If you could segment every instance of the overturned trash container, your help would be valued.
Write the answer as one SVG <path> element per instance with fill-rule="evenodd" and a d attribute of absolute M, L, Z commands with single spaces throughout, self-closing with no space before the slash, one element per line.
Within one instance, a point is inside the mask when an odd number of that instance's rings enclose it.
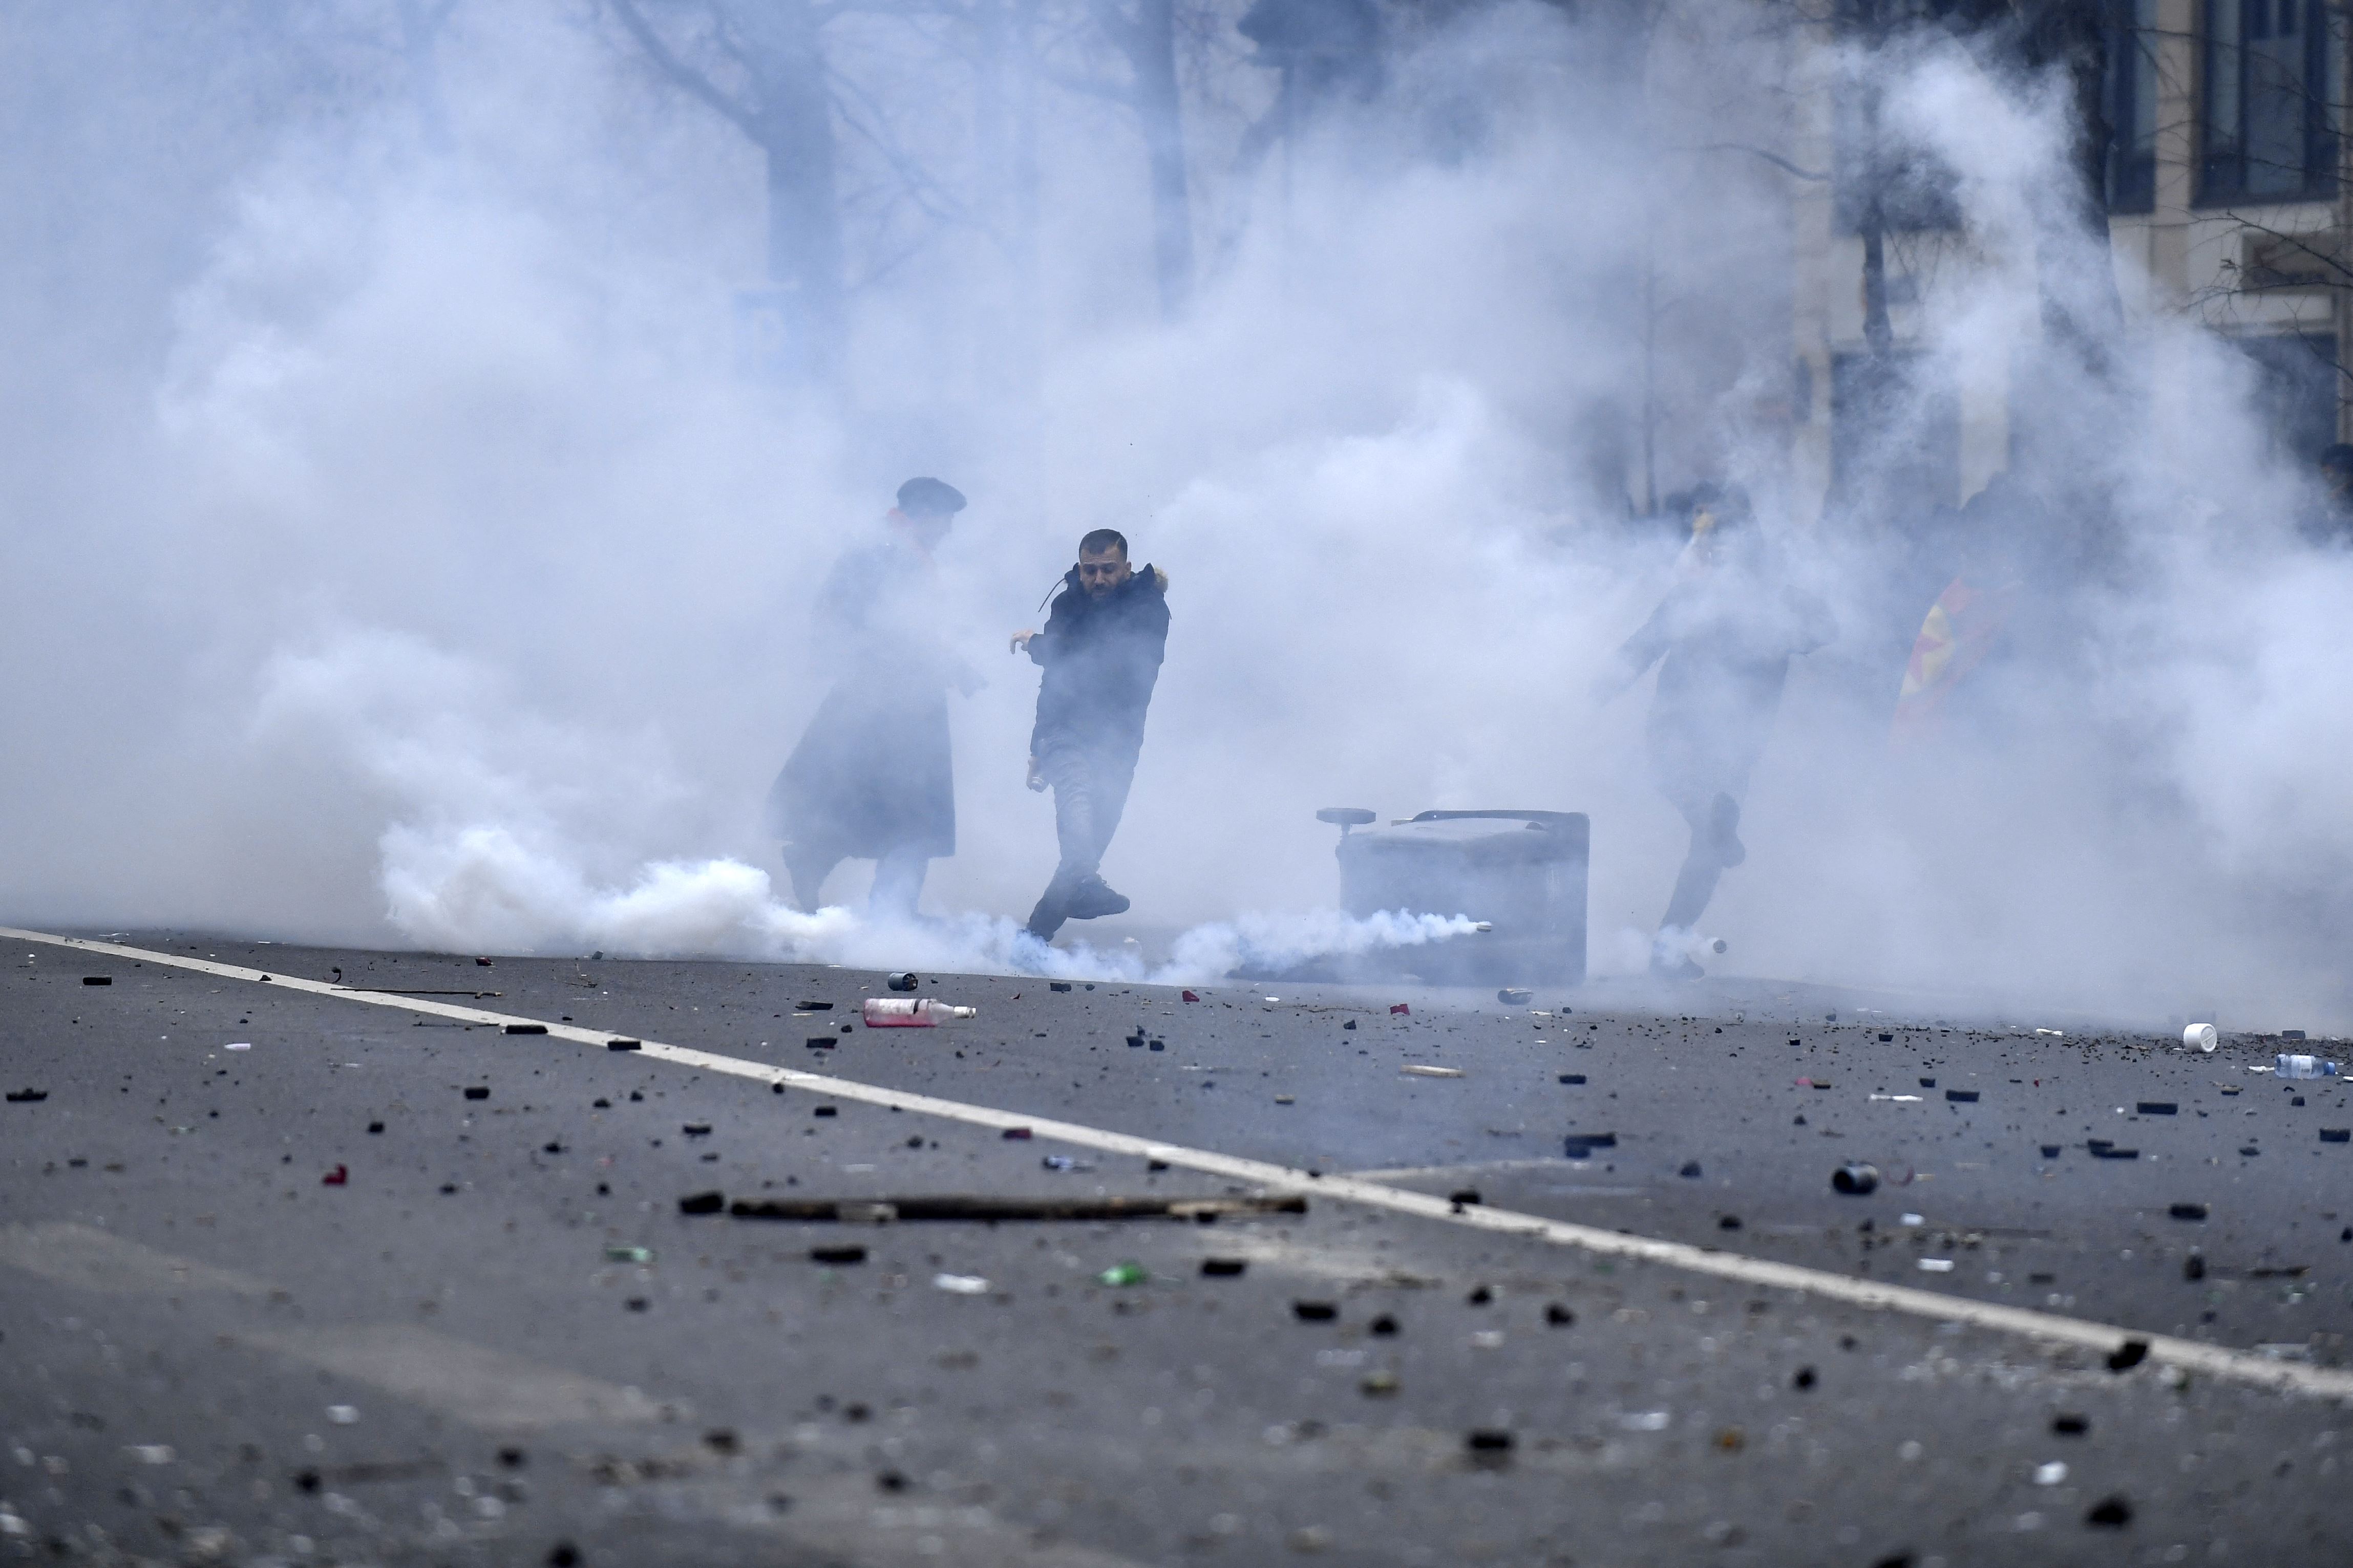
<path fill-rule="evenodd" d="M 1338 851 L 1343 910 L 1357 919 L 1389 910 L 1471 918 L 1492 925 L 1492 931 L 1377 955 L 1388 970 L 1409 970 L 1432 984 L 1565 986 L 1581 984 L 1586 975 L 1589 819 L 1584 814 L 1526 810 L 1428 811 L 1385 826 L 1373 826 L 1374 814 L 1361 808 L 1325 808 L 1317 818 L 1342 827 Z"/>

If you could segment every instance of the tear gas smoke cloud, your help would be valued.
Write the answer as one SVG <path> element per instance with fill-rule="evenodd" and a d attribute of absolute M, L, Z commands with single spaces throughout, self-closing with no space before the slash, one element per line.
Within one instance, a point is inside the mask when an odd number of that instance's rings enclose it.
<path fill-rule="evenodd" d="M 2293 543 L 2303 482 L 2267 455 L 2232 352 L 2164 317 L 2113 345 L 2160 395 L 2060 398 L 2036 435 L 2116 504 L 2123 546 L 2063 599 L 2064 658 L 2001 729 L 1931 767 L 1887 760 L 1886 710 L 1925 605 L 1888 585 L 1906 519 L 1796 519 L 1767 401 L 1788 381 L 1791 232 L 1786 176 L 1715 143 L 1777 144 L 1820 95 L 1792 78 L 1788 33 L 1736 5 L 1665 11 L 1639 101 L 1605 44 L 1539 5 L 1474 7 L 1400 42 L 1386 87 L 1249 174 L 1232 171 L 1269 79 L 1215 42 L 1187 58 L 1202 279 L 1180 322 L 1155 322 L 1141 148 L 1109 109 L 1041 96 L 1039 268 L 1025 280 L 981 198 L 1002 172 L 970 165 L 971 73 L 917 23 L 860 33 L 854 66 L 912 148 L 975 206 L 944 226 L 869 156 L 848 181 L 857 295 L 844 394 L 816 399 L 745 372 L 738 296 L 760 273 L 760 168 L 747 142 L 654 79 L 607 21 L 560 5 L 459 5 L 426 83 L 363 47 L 391 11 L 354 0 L 318 36 L 221 24 L 143 40 L 127 6 L 32 7 L 10 23 L 16 122 L 0 173 L 31 223 L 8 239 L 11 567 L 5 908 L 16 920 L 201 923 L 283 935 L 477 948 L 754 953 L 900 966 L 998 965 L 1053 857 L 1050 806 L 1020 787 L 1033 673 L 1000 654 L 1090 526 L 1114 524 L 1170 574 L 1175 628 L 1113 875 L 1155 926 L 1184 927 L 1168 975 L 1442 931 L 1314 914 L 1335 892 L 1321 805 L 1548 807 L 1592 812 L 1599 967 L 1636 961 L 1683 846 L 1642 764 L 1641 693 L 1597 709 L 1583 695 L 1670 578 L 1673 545 L 1621 524 L 1627 408 L 1656 402 L 1661 487 L 1711 473 L 1744 480 L 1842 636 L 1802 660 L 1744 815 L 1752 854 L 1710 913 L 1741 970 L 2163 1012 L 2221 1000 L 2270 1021 L 2345 1017 L 2328 934 L 2344 915 L 2346 786 L 2326 764 L 2353 721 L 2325 641 L 2353 574 Z M 776 901 L 758 802 L 818 698 L 804 618 L 828 560 L 916 472 L 948 476 L 975 499 L 944 553 L 940 625 L 992 684 L 955 710 L 960 855 L 933 869 L 937 927 L 880 933 L 839 908 L 801 916 Z M 1969 227 L 1922 305 L 1923 348 L 1965 380 L 2000 376 L 2035 350 L 2039 287 L 2105 263 L 2032 243 L 2063 145 L 2052 94 L 1999 90 L 1954 47 L 1906 40 L 1855 65 L 1884 79 L 1893 125 L 1954 169 Z M 1078 952 L 1069 972 L 1137 974 L 1134 958 Z M 1664 310 L 1641 353 L 1645 259 Z"/>

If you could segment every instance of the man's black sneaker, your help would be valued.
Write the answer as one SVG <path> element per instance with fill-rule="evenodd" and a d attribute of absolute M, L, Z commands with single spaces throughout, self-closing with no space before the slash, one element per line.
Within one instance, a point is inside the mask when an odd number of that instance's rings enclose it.
<path fill-rule="evenodd" d="M 1068 918 L 1084 920 L 1099 918 L 1124 913 L 1131 908 L 1130 900 L 1112 889 L 1099 877 L 1092 877 L 1082 882 L 1073 889 L 1063 908 Z"/>

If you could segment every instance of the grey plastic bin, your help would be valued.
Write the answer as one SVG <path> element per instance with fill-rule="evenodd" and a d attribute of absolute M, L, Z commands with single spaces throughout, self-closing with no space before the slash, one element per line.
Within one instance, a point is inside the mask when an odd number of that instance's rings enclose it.
<path fill-rule="evenodd" d="M 1492 933 L 1459 937 L 1428 947 L 1394 950 L 1388 963 L 1434 984 L 1568 986 L 1581 984 L 1586 975 L 1589 818 L 1582 814 L 1545 811 L 1429 811 L 1388 826 L 1356 827 L 1370 813 L 1336 809 L 1317 815 L 1345 826 L 1337 849 L 1343 910 L 1358 918 L 1387 910 L 1466 916 L 1493 924 Z"/>

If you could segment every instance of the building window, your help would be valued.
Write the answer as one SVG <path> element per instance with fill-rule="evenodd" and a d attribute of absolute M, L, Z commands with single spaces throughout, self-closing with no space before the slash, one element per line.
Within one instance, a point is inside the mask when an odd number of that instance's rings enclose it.
<path fill-rule="evenodd" d="M 2320 449 L 2337 439 L 2340 375 L 2334 336 L 2284 334 L 2242 338 L 2240 345 L 2256 363 L 2255 410 L 2276 456 L 2305 464 L 2316 459 Z"/>
<path fill-rule="evenodd" d="M 2154 210 L 2156 172 L 2158 0 L 2110 0 L 2107 46 L 2108 75 L 2105 109 L 2111 136 L 2107 176 L 2107 203 L 2111 212 L 2143 213 Z"/>
<path fill-rule="evenodd" d="M 1831 358 L 1830 383 L 1830 437 L 1832 495 L 1865 508 L 1905 515 L 1959 501 L 1960 424 L 1957 386 L 1927 355 L 1902 351 L 1883 359 L 1865 353 L 1838 353 Z"/>
<path fill-rule="evenodd" d="M 2334 193 L 2337 155 L 2333 100 L 2343 48 L 2341 26 L 2323 0 L 2204 0 L 2202 140 L 2200 199 L 2204 203 L 2327 199 Z"/>

